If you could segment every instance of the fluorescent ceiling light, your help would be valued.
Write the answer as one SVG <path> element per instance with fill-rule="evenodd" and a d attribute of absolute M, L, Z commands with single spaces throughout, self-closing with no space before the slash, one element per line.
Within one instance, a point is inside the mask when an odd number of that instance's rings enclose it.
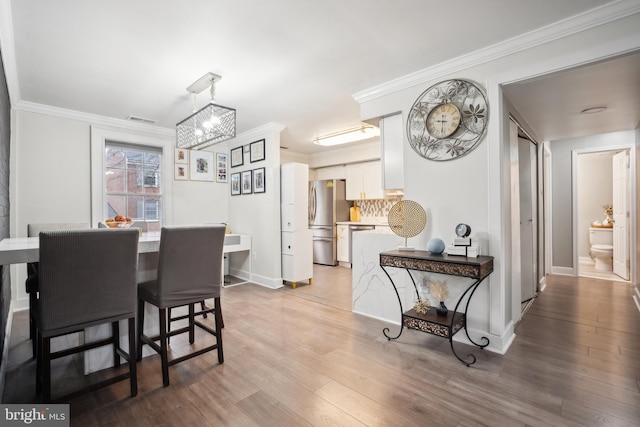
<path fill-rule="evenodd" d="M 363 140 L 379 136 L 381 131 L 376 127 L 366 124 L 359 127 L 337 132 L 316 138 L 314 141 L 315 144 L 326 146 L 330 146 Z"/>

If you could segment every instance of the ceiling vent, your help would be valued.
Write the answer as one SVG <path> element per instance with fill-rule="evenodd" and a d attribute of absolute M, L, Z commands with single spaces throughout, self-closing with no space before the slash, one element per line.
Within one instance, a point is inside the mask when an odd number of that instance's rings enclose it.
<path fill-rule="evenodd" d="M 126 120 L 134 122 L 149 124 L 155 124 L 156 122 L 156 120 L 149 119 L 131 115 L 129 115 L 126 119 Z"/>

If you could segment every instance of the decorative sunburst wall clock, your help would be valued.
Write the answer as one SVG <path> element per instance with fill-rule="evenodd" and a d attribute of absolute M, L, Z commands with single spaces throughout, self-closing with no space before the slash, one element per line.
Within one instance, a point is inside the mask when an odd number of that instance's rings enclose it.
<path fill-rule="evenodd" d="M 469 81 L 454 79 L 440 82 L 432 86 L 422 93 L 413 104 L 407 119 L 407 133 L 411 147 L 419 155 L 429 160 L 440 161 L 452 160 L 465 155 L 475 148 L 486 134 L 488 119 L 489 107 L 483 91 L 477 86 Z"/>

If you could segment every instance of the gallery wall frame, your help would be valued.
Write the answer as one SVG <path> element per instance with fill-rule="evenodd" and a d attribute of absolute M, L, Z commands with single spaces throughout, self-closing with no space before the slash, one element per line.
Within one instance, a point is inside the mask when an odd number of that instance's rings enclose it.
<path fill-rule="evenodd" d="M 228 183 L 228 155 L 225 153 L 216 153 L 216 178 L 217 182 L 222 183 Z"/>
<path fill-rule="evenodd" d="M 214 173 L 216 169 L 214 162 L 214 153 L 207 151 L 192 151 L 190 154 L 190 179 L 193 181 L 214 181 Z"/>
<path fill-rule="evenodd" d="M 232 173 L 230 176 L 230 181 L 231 195 L 233 196 L 242 194 L 241 193 L 241 176 L 240 172 L 235 172 L 237 173 Z"/>
<path fill-rule="evenodd" d="M 242 194 L 251 194 L 253 189 L 252 182 L 252 172 L 251 170 L 241 171 L 241 186 Z"/>
<path fill-rule="evenodd" d="M 244 157 L 243 146 L 240 146 L 235 148 L 230 151 L 231 159 L 231 167 L 233 168 L 244 165 Z"/>
<path fill-rule="evenodd" d="M 253 181 L 253 193 L 266 193 L 266 185 L 265 168 L 263 167 L 261 168 L 257 168 L 252 171 Z"/>
<path fill-rule="evenodd" d="M 261 139 L 250 144 L 250 162 L 252 163 L 260 161 L 265 160 L 265 139 Z"/>

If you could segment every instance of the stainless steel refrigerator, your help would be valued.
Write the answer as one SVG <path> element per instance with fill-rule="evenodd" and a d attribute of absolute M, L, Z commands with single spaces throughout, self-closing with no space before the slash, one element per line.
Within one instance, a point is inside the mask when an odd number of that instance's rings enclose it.
<path fill-rule="evenodd" d="M 349 203 L 346 199 L 345 186 L 345 180 L 322 180 L 309 182 L 309 227 L 312 231 L 313 237 L 313 263 L 337 266 L 336 245 L 336 222 L 348 221 L 349 215 Z"/>

